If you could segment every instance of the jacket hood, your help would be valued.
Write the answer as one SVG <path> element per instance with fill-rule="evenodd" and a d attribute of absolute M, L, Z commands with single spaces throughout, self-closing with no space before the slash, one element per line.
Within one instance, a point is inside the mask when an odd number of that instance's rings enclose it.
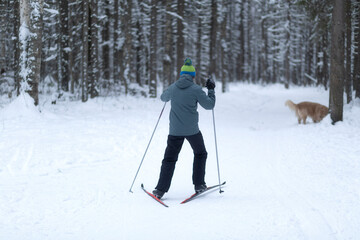
<path fill-rule="evenodd" d="M 178 80 L 177 80 L 175 84 L 178 88 L 183 89 L 187 88 L 194 84 L 193 79 L 193 77 L 191 75 L 187 74 L 183 74 L 183 76 L 182 74 Z"/>

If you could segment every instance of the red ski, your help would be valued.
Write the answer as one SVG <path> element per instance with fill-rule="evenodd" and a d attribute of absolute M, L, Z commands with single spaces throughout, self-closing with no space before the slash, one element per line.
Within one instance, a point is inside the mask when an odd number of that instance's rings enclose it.
<path fill-rule="evenodd" d="M 145 193 L 155 200 L 161 204 L 166 207 L 168 207 L 168 205 L 167 205 L 162 201 L 156 197 L 156 196 L 149 192 L 145 189 L 143 184 L 141 184 L 141 187 Z"/>

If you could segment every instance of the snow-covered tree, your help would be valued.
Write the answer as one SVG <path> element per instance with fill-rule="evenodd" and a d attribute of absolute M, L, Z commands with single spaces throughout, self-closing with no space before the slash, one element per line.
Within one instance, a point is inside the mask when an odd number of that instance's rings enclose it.
<path fill-rule="evenodd" d="M 39 101 L 38 96 L 38 87 L 40 79 L 41 56 L 42 44 L 42 27 L 43 5 L 43 0 L 21 0 L 19 5 L 20 9 L 20 24 L 19 37 L 20 59 L 19 64 L 20 70 L 19 74 L 21 79 L 21 92 L 25 92 L 29 94 L 34 100 L 34 104 L 38 105 Z"/>
<path fill-rule="evenodd" d="M 25 36 L 26 31 L 20 31 L 20 5 L 25 1 L 7 0 L 0 2 L 0 63 L 3 74 L 0 83 L 0 95 L 19 88 L 21 83 L 22 89 L 37 89 L 40 82 L 39 92 L 50 93 L 70 92 L 74 97 L 87 102 L 87 96 L 94 97 L 98 95 L 119 94 L 139 94 L 155 97 L 160 83 L 165 89 L 178 78 L 179 71 L 186 57 L 191 57 L 197 72 L 196 83 L 203 86 L 210 73 L 218 81 L 222 81 L 222 91 L 228 91 L 228 82 L 245 81 L 264 84 L 271 83 L 281 83 L 287 86 L 316 84 L 328 88 L 330 79 L 331 13 L 333 6 L 333 0 L 253 0 L 198 0 L 194 1 L 186 0 L 93 0 L 89 1 L 69 0 L 28 0 L 32 12 L 36 12 L 35 7 L 39 5 L 44 8 L 43 21 L 37 29 L 37 23 L 22 29 L 39 30 L 38 35 L 29 34 Z M 359 51 L 359 0 L 346 0 L 347 7 L 346 38 L 346 91 L 349 103 L 354 90 L 360 96 Z M 41 38 L 38 54 L 35 58 L 40 61 L 37 78 L 29 77 L 29 72 L 19 70 L 18 66 L 26 66 L 33 60 L 20 49 L 30 49 L 25 46 L 37 47 L 29 36 Z M 28 40 L 20 42 L 19 35 Z M 25 65 L 18 62 L 20 58 Z M 30 65 L 35 66 L 35 61 Z"/>

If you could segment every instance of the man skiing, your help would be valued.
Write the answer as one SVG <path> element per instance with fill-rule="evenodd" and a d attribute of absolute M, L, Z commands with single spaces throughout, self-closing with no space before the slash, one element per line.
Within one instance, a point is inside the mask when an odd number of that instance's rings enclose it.
<path fill-rule="evenodd" d="M 207 110 L 213 109 L 215 105 L 215 82 L 210 79 L 207 80 L 206 85 L 208 92 L 208 96 L 202 89 L 202 87 L 194 83 L 194 79 L 197 74 L 190 58 L 187 58 L 182 66 L 180 74 L 180 78 L 161 94 L 161 99 L 164 103 L 171 100 L 170 123 L 170 128 L 165 152 L 161 167 L 160 176 L 156 187 L 153 193 L 159 200 L 169 190 L 179 153 L 185 139 L 189 142 L 194 152 L 193 173 L 192 179 L 196 192 L 201 192 L 207 189 L 205 181 L 205 170 L 207 155 L 203 138 L 198 126 L 198 122 L 199 118 L 197 110 L 197 103 Z"/>

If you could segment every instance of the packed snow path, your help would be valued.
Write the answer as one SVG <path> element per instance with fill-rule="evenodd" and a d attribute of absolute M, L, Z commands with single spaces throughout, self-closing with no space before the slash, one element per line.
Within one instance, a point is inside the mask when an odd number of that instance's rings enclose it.
<path fill-rule="evenodd" d="M 227 182 L 223 195 L 215 192 L 183 205 L 179 203 L 194 192 L 191 180 L 192 152 L 189 144 L 185 142 L 178 161 L 171 189 L 163 198 L 170 208 L 165 208 L 148 197 L 140 188 L 142 182 L 149 191 L 156 185 L 168 132 L 168 116 L 171 105 L 167 105 L 133 189 L 133 193 L 129 193 L 129 189 L 163 105 L 159 99 L 155 100 L 131 97 L 99 98 L 86 103 L 76 102 L 59 102 L 56 106 L 43 99 L 40 113 L 32 108 L 28 98 L 21 97 L 0 109 L 0 239 L 12 240 L 41 239 L 125 239 L 195 239 L 199 240 L 240 239 L 357 239 L 360 235 L 360 101 L 344 106 L 344 121 L 332 126 L 329 115 L 319 124 L 298 125 L 296 117 L 284 104 L 288 98 L 296 102 L 308 100 L 328 105 L 328 92 L 318 88 L 294 88 L 287 90 L 278 85 L 265 87 L 240 84 L 231 86 L 229 93 L 221 94 L 218 89 L 215 112 L 221 179 Z M 208 152 L 206 181 L 210 185 L 218 183 L 212 120 L 212 113 L 200 108 L 200 126 Z"/>

